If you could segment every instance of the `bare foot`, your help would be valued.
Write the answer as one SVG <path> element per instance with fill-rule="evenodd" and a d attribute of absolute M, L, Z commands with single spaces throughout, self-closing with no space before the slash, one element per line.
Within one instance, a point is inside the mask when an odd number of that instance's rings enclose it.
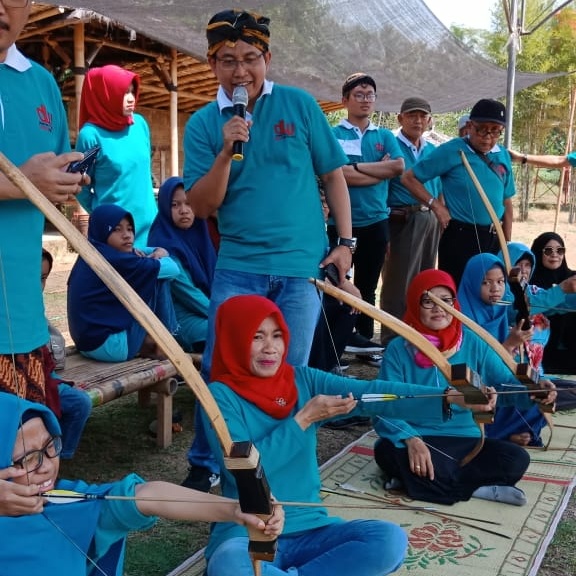
<path fill-rule="evenodd" d="M 513 434 L 509 437 L 509 441 L 521 446 L 526 446 L 530 443 L 531 439 L 531 437 L 530 433 L 526 432 L 525 433 Z"/>

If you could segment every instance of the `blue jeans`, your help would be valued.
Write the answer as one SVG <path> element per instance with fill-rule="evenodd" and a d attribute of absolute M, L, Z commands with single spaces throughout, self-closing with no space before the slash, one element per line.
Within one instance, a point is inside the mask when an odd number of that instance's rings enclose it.
<path fill-rule="evenodd" d="M 66 459 L 72 459 L 80 441 L 83 430 L 92 410 L 92 403 L 90 398 L 87 393 L 80 389 L 72 387 L 65 383 L 58 384 L 58 389 L 61 411 L 61 417 L 59 421 L 62 433 L 62 447 L 61 458 Z"/>
<path fill-rule="evenodd" d="M 300 576 L 383 576 L 394 572 L 401 566 L 407 549 L 408 541 L 405 532 L 398 526 L 389 522 L 374 520 L 354 520 L 354 521 L 332 524 L 322 528 L 307 531 L 294 536 L 280 536 L 278 543 L 278 549 L 274 563 L 262 562 L 262 576 L 279 576 L 283 575 Z M 224 542 L 215 550 L 208 563 L 207 576 L 248 576 L 254 574 L 248 553 L 248 538 L 234 538 Z"/>
<path fill-rule="evenodd" d="M 213 352 L 215 315 L 219 305 L 233 296 L 252 294 L 264 296 L 275 302 L 282 312 L 290 332 L 290 342 L 287 361 L 294 366 L 303 366 L 307 364 L 316 325 L 320 310 L 321 299 L 315 287 L 305 278 L 273 276 L 217 269 L 213 280 L 208 318 L 208 330 L 206 344 L 202 359 L 202 376 L 206 382 L 210 382 L 211 357 Z M 215 473 L 219 473 L 219 467 L 209 447 L 198 411 L 201 409 L 197 402 L 195 412 L 195 437 L 187 455 L 189 465 L 204 467 Z"/>

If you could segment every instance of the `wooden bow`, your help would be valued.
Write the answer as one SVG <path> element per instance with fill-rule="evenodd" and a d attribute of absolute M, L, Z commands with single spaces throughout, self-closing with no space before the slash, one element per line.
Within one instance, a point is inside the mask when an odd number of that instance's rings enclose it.
<path fill-rule="evenodd" d="M 391 315 L 344 291 L 328 283 L 311 277 L 311 281 L 318 289 L 358 310 L 377 321 L 407 340 L 434 363 L 452 386 L 462 393 L 467 404 L 488 404 L 488 399 L 481 389 L 481 378 L 464 364 L 451 365 L 443 354 L 429 341 L 412 327 Z M 479 442 L 470 453 L 461 460 L 460 465 L 463 466 L 472 460 L 482 449 L 484 438 L 483 424 L 493 423 L 493 412 L 480 412 L 474 414 L 474 418 L 480 429 L 481 435 Z"/>
<path fill-rule="evenodd" d="M 214 429 L 223 450 L 226 466 L 234 475 L 237 480 L 240 504 L 243 511 L 259 515 L 265 521 L 274 513 L 269 488 L 261 466 L 259 453 L 251 442 L 233 442 L 222 414 L 206 384 L 194 366 L 190 356 L 185 353 L 171 334 L 135 291 L 94 247 L 36 187 L 29 181 L 19 169 L 0 152 L 0 170 L 48 219 L 153 339 L 176 368 L 203 407 Z M 260 560 L 273 560 L 276 548 L 276 540 L 268 537 L 257 531 L 249 529 L 250 542 L 249 548 L 256 576 L 260 574 Z"/>

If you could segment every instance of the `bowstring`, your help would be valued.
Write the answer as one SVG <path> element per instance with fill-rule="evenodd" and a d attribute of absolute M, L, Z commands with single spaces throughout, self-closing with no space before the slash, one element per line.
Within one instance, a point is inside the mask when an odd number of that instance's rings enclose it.
<path fill-rule="evenodd" d="M 23 418 L 22 401 L 26 393 L 26 388 L 20 390 L 18 383 L 18 376 L 16 366 L 16 358 L 10 311 L 10 306 L 8 300 L 7 282 L 2 249 L 0 246 L 0 282 L 3 294 L 3 302 L 7 325 L 6 329 L 8 337 L 10 353 L 8 354 L 12 360 L 12 373 L 13 383 L 19 408 L 19 429 L 22 430 Z M 91 558 L 88 555 L 56 522 L 47 516 L 43 508 L 41 514 L 70 544 L 80 552 L 82 556 L 100 572 L 104 576 L 110 576 Z M 26 446 L 25 435 L 21 434 L 24 453 L 26 453 Z M 30 485 L 30 474 L 25 467 L 27 484 Z M 46 383 L 45 381 L 44 389 L 46 394 Z"/>

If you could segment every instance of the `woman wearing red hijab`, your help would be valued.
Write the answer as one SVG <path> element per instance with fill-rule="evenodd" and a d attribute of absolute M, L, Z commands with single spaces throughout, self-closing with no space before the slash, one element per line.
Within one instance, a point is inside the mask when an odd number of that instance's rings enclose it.
<path fill-rule="evenodd" d="M 529 463 L 529 454 L 522 448 L 507 441 L 486 439 L 480 452 L 467 465 L 461 466 L 462 459 L 474 449 L 480 439 L 480 431 L 470 411 L 455 407 L 450 418 L 430 426 L 415 414 L 405 419 L 377 418 L 375 428 L 380 437 L 375 446 L 375 460 L 387 477 L 385 488 L 403 488 L 411 498 L 445 504 L 450 504 L 475 497 L 518 505 L 526 504 L 525 494 L 514 485 L 521 479 Z M 519 384 L 493 350 L 482 340 L 432 301 L 427 294 L 427 290 L 458 310 L 455 282 L 448 273 L 438 270 L 426 270 L 417 275 L 407 290 L 407 306 L 404 321 L 422 334 L 441 351 L 451 364 L 463 363 L 479 374 L 484 384 L 498 389 L 502 383 Z M 385 350 L 379 378 L 420 383 L 439 391 L 444 390 L 448 382 L 433 363 L 403 338 L 395 338 Z M 514 402 L 519 407 L 532 405 L 527 394 L 498 396 L 498 406 Z"/>
<path fill-rule="evenodd" d="M 377 414 L 402 418 L 412 413 L 431 423 L 443 421 L 446 413 L 443 397 L 363 404 L 360 399 L 363 393 L 391 393 L 419 395 L 430 390 L 426 387 L 394 382 L 354 380 L 306 367 L 293 367 L 286 362 L 289 339 L 288 329 L 279 308 L 264 296 L 234 296 L 218 308 L 215 325 L 216 335 L 212 367 L 210 389 L 222 412 L 234 441 L 252 441 L 258 450 L 272 492 L 276 498 L 283 501 L 320 503 L 321 484 L 316 455 L 316 429 L 327 420 L 352 414 L 368 416 Z M 264 573 L 271 576 L 303 574 L 310 576 L 381 576 L 395 571 L 402 563 L 407 544 L 406 536 L 400 527 L 387 522 L 372 520 L 347 521 L 330 516 L 323 507 L 285 506 L 285 530 L 279 539 L 278 552 L 273 563 L 264 566 Z M 253 574 L 247 551 L 247 531 L 230 523 L 214 525 L 206 552 L 209 576 L 247 576 Z M 221 462 L 223 495 L 238 497 L 235 481 Z M 206 423 L 210 443 L 215 454 L 221 453 L 212 430 Z M 462 403 L 462 396 L 450 389 L 445 400 Z"/>
<path fill-rule="evenodd" d="M 154 195 L 151 168 L 151 144 L 149 127 L 142 116 L 134 113 L 139 94 L 140 80 L 137 74 L 113 65 L 90 69 L 84 81 L 81 97 L 79 122 L 80 130 L 75 149 L 84 153 L 95 146 L 101 146 L 95 164 L 89 172 L 91 184 L 83 188 L 77 199 L 89 213 L 101 204 L 116 204 L 132 214 L 137 232 L 134 245 L 145 248 L 149 229 L 157 213 Z"/>

